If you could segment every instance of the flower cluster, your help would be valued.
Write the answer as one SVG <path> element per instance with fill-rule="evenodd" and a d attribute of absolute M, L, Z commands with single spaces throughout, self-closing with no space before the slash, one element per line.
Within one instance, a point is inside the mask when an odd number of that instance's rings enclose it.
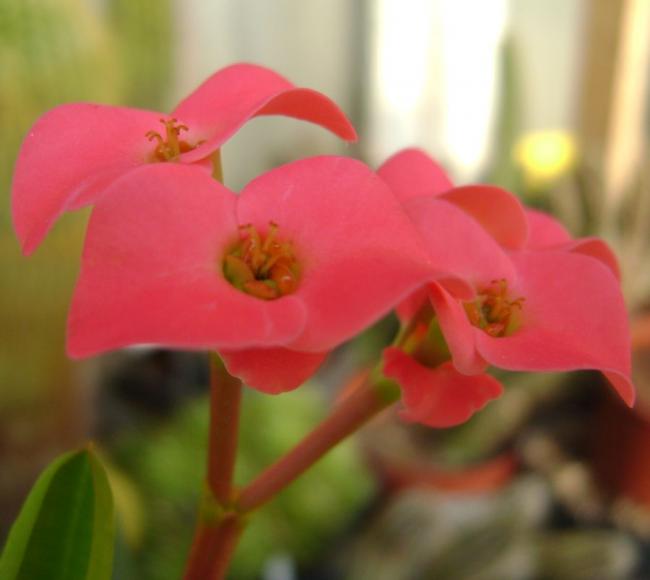
<path fill-rule="evenodd" d="M 421 237 L 422 243 L 440 274 L 398 307 L 401 317 L 409 323 L 415 336 L 406 349 L 389 348 L 385 353 L 385 374 L 398 380 L 404 391 L 407 417 L 438 427 L 462 422 L 502 391 L 500 384 L 483 372 L 490 366 L 513 371 L 564 371 L 586 369 L 601 370 L 628 406 L 634 404 L 634 388 L 630 378 L 630 348 L 627 315 L 619 286 L 619 272 L 616 259 L 605 243 L 596 238 L 572 239 L 565 229 L 550 216 L 523 207 L 514 196 L 498 188 L 482 186 L 453 187 L 443 170 L 420 150 L 405 150 L 392 157 L 377 172 L 390 185 Z M 444 337 L 443 348 L 432 339 L 436 330 Z"/>
<path fill-rule="evenodd" d="M 454 187 L 442 169 L 422 152 L 408 149 L 392 157 L 376 172 L 356 160 L 331 156 L 304 159 L 281 166 L 255 179 L 237 194 L 212 177 L 215 153 L 234 132 L 253 116 L 279 114 L 316 123 L 349 141 L 357 137 L 348 120 L 333 102 L 313 90 L 297 88 L 272 71 L 252 65 L 234 65 L 213 75 L 170 114 L 88 104 L 64 105 L 44 115 L 29 133 L 18 159 L 12 193 L 14 226 L 26 254 L 34 250 L 60 213 L 92 204 L 81 269 L 69 316 L 68 353 L 80 358 L 133 344 L 152 343 L 178 348 L 219 351 L 230 372 L 261 391 L 276 393 L 297 387 L 311 375 L 334 347 L 349 339 L 394 308 L 404 325 L 394 345 L 384 351 L 382 371 L 403 388 L 404 417 L 438 427 L 459 424 L 502 392 L 502 386 L 485 371 L 490 366 L 511 370 L 551 371 L 595 368 L 602 371 L 628 405 L 633 403 L 626 313 L 619 287 L 617 261 L 604 243 L 596 239 L 573 240 L 553 218 L 524 208 L 514 195 L 490 185 Z"/>

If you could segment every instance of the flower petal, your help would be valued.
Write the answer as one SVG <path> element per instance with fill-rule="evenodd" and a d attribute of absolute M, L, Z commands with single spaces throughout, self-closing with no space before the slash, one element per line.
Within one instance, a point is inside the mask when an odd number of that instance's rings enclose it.
<path fill-rule="evenodd" d="M 263 301 L 235 289 L 223 278 L 221 260 L 226 247 L 238 238 L 238 227 L 235 215 L 236 195 L 206 175 L 192 168 L 176 164 L 157 164 L 143 167 L 116 181 L 94 210 L 89 224 L 80 277 L 75 293 L 69 320 L 68 351 L 75 358 L 138 343 L 153 343 L 182 348 L 242 348 L 283 345 L 301 332 L 305 321 L 305 310 L 301 301 L 291 296 L 272 301 Z"/>
<path fill-rule="evenodd" d="M 570 241 L 571 236 L 564 226 L 558 220 L 547 214 L 537 210 L 527 209 L 526 212 L 529 228 L 529 235 L 527 245 L 527 249 L 539 249 Z"/>
<path fill-rule="evenodd" d="M 580 254 L 549 250 L 545 251 L 516 253 L 512 257 L 519 274 L 519 291 L 525 299 L 522 314 L 523 320 L 522 327 L 509 337 L 493 338 L 482 332 L 477 333 L 477 348 L 484 359 L 495 366 L 510 370 L 543 371 L 559 371 L 589 369 L 601 370 L 609 377 L 614 376 L 614 386 L 625 402 L 631 405 L 634 399 L 634 389 L 630 379 L 630 341 L 627 314 L 617 280 L 608 269 L 596 260 Z"/>
<path fill-rule="evenodd" d="M 402 202 L 421 196 L 431 197 L 438 196 L 456 205 L 471 215 L 503 246 L 514 249 L 522 247 L 526 241 L 528 228 L 524 211 L 522 205 L 514 195 L 498 187 L 486 185 L 470 185 L 455 188 L 445 172 L 434 160 L 420 149 L 405 149 L 392 156 L 378 169 L 378 173 Z"/>
<path fill-rule="evenodd" d="M 469 185 L 452 189 L 442 194 L 440 198 L 452 203 L 463 210 L 477 220 L 486 231 L 502 246 L 509 249 L 520 249 L 525 245 L 528 237 L 528 224 L 525 212 L 521 203 L 513 194 L 496 186 L 484 185 Z"/>
<path fill-rule="evenodd" d="M 400 322 L 407 323 L 417 315 L 420 309 L 429 299 L 429 287 L 423 286 L 408 296 L 395 307 L 395 312 Z M 437 283 L 455 297 L 462 300 L 471 300 L 475 298 L 475 291 L 473 287 L 460 278 L 454 278 L 433 274 Z"/>
<path fill-rule="evenodd" d="M 459 278 L 475 286 L 500 278 L 512 279 L 515 275 L 514 269 L 508 256 L 494 239 L 481 226 L 477 221 L 455 205 L 439 198 L 421 196 L 410 200 L 404 204 L 405 209 L 421 236 L 434 269 L 441 274 L 446 274 L 452 278 Z"/>
<path fill-rule="evenodd" d="M 468 375 L 474 375 L 484 372 L 488 365 L 479 354 L 476 348 L 476 336 L 479 331 L 470 324 L 461 302 L 452 296 L 439 283 L 431 283 L 429 287 L 429 296 L 445 339 L 452 356 L 454 366 L 462 373 Z"/>
<path fill-rule="evenodd" d="M 403 418 L 437 428 L 445 428 L 460 424 L 468 420 L 475 413 L 485 407 L 488 402 L 501 396 L 503 389 L 499 382 L 491 376 L 485 374 L 469 376 L 458 373 L 451 363 L 445 363 L 433 369 L 425 367 L 397 348 L 389 348 L 384 351 L 384 374 L 398 382 L 402 388 L 403 396 L 402 400 L 406 408 L 401 414 Z"/>
<path fill-rule="evenodd" d="M 423 287 L 416 290 L 408 296 L 396 306 L 395 311 L 396 315 L 402 323 L 406 323 L 414 318 L 419 311 L 421 307 L 425 304 L 428 299 L 428 291 L 427 287 Z"/>
<path fill-rule="evenodd" d="M 304 301 L 308 310 L 309 321 L 303 334 L 290 347 L 301 351 L 322 352 L 350 338 L 390 310 L 398 302 L 427 280 L 431 275 L 428 260 L 421 247 L 421 242 L 398 202 L 384 183 L 368 167 L 357 161 L 341 157 L 316 157 L 295 162 L 276 169 L 251 182 L 240 195 L 238 206 L 239 222 L 265 227 L 271 219 L 279 226 L 278 235 L 292 241 L 302 267 L 301 280 L 296 292 Z"/>
<path fill-rule="evenodd" d="M 258 115 L 284 115 L 318 124 L 347 141 L 357 140 L 356 132 L 345 115 L 334 102 L 322 94 L 312 90 L 298 88 L 281 76 L 267 68 L 250 64 L 236 64 L 220 70 L 209 78 L 177 106 L 172 115 L 187 124 L 193 137 L 200 137 L 206 142 L 181 157 L 183 162 L 192 162 L 207 156 L 218 148 L 248 120 Z"/>
<path fill-rule="evenodd" d="M 440 194 L 452 188 L 453 184 L 441 166 L 420 149 L 411 148 L 400 151 L 389 158 L 377 171 L 378 175 L 388 184 L 400 201 L 404 202 L 411 198 L 422 195 L 433 196 Z"/>
<path fill-rule="evenodd" d="M 301 385 L 312 376 L 327 357 L 328 353 L 305 353 L 282 348 L 268 348 L 264 349 L 250 349 L 238 351 L 223 351 L 219 353 L 231 374 L 242 379 L 244 383 L 251 387 L 268 394 L 277 394 L 295 389 Z"/>
<path fill-rule="evenodd" d="M 578 253 L 593 257 L 601 262 L 609 268 L 619 282 L 621 279 L 621 273 L 617 257 L 608 245 L 601 239 L 594 237 L 576 239 L 556 247 L 556 249 Z"/>
<path fill-rule="evenodd" d="M 573 239 L 561 223 L 551 216 L 537 210 L 527 209 L 526 214 L 529 225 L 530 235 L 526 248 L 531 249 L 547 249 L 562 250 L 580 253 L 591 256 L 599 260 L 611 270 L 620 282 L 621 276 L 620 269 L 617 258 L 613 252 L 603 240 L 593 237 Z"/>
<path fill-rule="evenodd" d="M 14 226 L 25 254 L 31 253 L 38 245 L 58 216 L 67 209 L 76 209 L 91 202 L 117 176 L 145 162 L 153 147 L 145 136 L 146 132 L 159 126 L 160 113 L 125 108 L 79 103 L 59 106 L 42 116 L 31 129 L 23 144 L 18 157 L 12 187 L 12 209 Z"/>

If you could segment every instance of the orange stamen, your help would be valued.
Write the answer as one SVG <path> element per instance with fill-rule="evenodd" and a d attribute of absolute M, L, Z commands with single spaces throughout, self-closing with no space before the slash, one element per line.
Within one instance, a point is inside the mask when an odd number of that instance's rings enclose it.
<path fill-rule="evenodd" d="M 241 239 L 230 248 L 223 261 L 223 271 L 226 278 L 231 284 L 240 290 L 261 299 L 268 300 L 279 298 L 295 291 L 299 281 L 299 266 L 292 247 L 291 243 L 277 239 L 278 225 L 270 221 L 269 228 L 267 234 L 262 234 L 251 224 L 240 226 Z"/>
<path fill-rule="evenodd" d="M 506 279 L 494 280 L 488 285 L 478 290 L 476 301 L 464 303 L 465 311 L 471 324 L 481 329 L 491 336 L 496 338 L 510 335 L 520 327 L 520 315 L 525 298 L 521 297 L 511 300 L 509 296 L 508 283 Z"/>
<path fill-rule="evenodd" d="M 194 149 L 199 143 L 192 145 L 184 141 L 179 139 L 181 132 L 188 131 L 188 126 L 178 123 L 177 119 L 172 118 L 168 120 L 160 119 L 165 128 L 165 137 L 156 131 L 148 131 L 145 135 L 149 141 L 156 141 L 157 143 L 153 153 L 153 159 L 160 162 L 175 161 L 179 158 L 181 154 Z"/>

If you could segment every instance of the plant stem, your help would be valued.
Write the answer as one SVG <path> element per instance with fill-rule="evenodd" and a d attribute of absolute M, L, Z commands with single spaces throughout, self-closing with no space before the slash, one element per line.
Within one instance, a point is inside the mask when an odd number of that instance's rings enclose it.
<path fill-rule="evenodd" d="M 247 513 L 263 505 L 284 489 L 342 440 L 356 431 L 370 419 L 399 399 L 399 389 L 395 384 L 385 379 L 369 378 L 358 388 L 338 403 L 330 415 L 295 447 L 267 469 L 234 498 L 232 487 L 232 475 L 234 464 L 240 391 L 240 382 L 227 374 L 219 358 L 213 360 L 213 378 L 212 393 L 208 489 L 203 504 L 184 580 L 223 580 L 227 571 L 228 565 L 244 527 Z"/>
<path fill-rule="evenodd" d="M 383 377 L 380 372 L 375 371 L 351 394 L 339 402 L 330 415 L 289 452 L 264 471 L 252 482 L 240 491 L 236 504 L 237 510 L 242 513 L 247 513 L 263 505 L 289 485 L 341 441 L 356 431 L 377 414 L 399 400 L 401 393 L 399 386 L 392 381 Z M 406 327 L 399 334 L 394 344 L 401 348 L 415 326 L 421 319 L 428 319 L 431 308 L 427 300 Z"/>
<path fill-rule="evenodd" d="M 241 534 L 244 528 L 244 521 L 236 514 L 230 514 L 223 517 L 217 525 L 199 525 L 193 543 L 184 580 L 221 580 L 225 578 L 231 558 L 234 552 Z"/>
<path fill-rule="evenodd" d="M 242 387 L 241 381 L 229 374 L 220 358 L 216 355 L 211 355 L 210 420 L 207 481 L 210 492 L 218 505 L 225 508 L 231 504 L 232 498 L 232 486 L 236 457 Z"/>
<path fill-rule="evenodd" d="M 245 513 L 260 507 L 285 488 L 341 441 L 359 429 L 363 424 L 396 401 L 399 396 L 399 390 L 390 386 L 386 381 L 377 383 L 367 380 L 360 387 L 340 402 L 334 409 L 331 414 L 295 447 L 263 472 L 250 484 L 241 491 L 236 504 L 239 511 Z"/>
<path fill-rule="evenodd" d="M 242 532 L 244 523 L 240 516 L 233 509 L 233 480 L 236 457 L 242 384 L 240 380 L 229 374 L 220 358 L 216 355 L 211 355 L 210 416 L 207 476 L 207 488 L 199 512 L 199 519 L 189 558 L 184 580 L 220 580 L 224 577 L 239 536 Z"/>

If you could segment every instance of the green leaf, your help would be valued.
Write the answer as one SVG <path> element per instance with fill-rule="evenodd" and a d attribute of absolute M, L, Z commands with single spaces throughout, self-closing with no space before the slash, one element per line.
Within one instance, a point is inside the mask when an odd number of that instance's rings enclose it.
<path fill-rule="evenodd" d="M 111 580 L 114 540 L 114 519 L 112 495 L 105 472 L 96 455 L 89 447 L 82 450 L 65 454 L 53 462 L 42 474 L 32 489 L 18 517 L 11 530 L 0 561 L 0 579 L 5 580 Z"/>

